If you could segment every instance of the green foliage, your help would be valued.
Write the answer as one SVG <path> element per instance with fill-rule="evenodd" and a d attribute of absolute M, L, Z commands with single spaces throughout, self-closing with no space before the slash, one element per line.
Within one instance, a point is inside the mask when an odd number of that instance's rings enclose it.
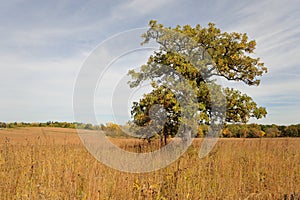
<path fill-rule="evenodd" d="M 281 135 L 281 132 L 276 125 L 272 125 L 271 127 L 266 128 L 265 132 L 267 137 L 277 137 Z"/>
<path fill-rule="evenodd" d="M 7 126 L 7 124 L 3 122 L 0 122 L 0 128 L 6 128 Z"/>
<path fill-rule="evenodd" d="M 100 126 L 89 124 L 80 123 L 76 122 L 72 123 L 66 122 L 62 122 L 54 121 L 56 122 L 50 121 L 49 121 L 45 123 L 41 122 L 34 122 L 30 123 L 22 122 L 18 122 L 8 123 L 0 122 L 0 129 L 1 127 L 6 128 L 4 127 L 9 128 L 28 127 L 49 127 L 66 128 L 76 129 L 75 128 L 81 129 L 98 130 Z"/>
<path fill-rule="evenodd" d="M 86 124 L 84 128 L 84 129 L 93 130 L 93 125 L 91 124 Z"/>
<path fill-rule="evenodd" d="M 110 122 L 105 125 L 107 126 L 103 126 L 102 129 L 102 130 L 106 131 L 106 134 L 112 136 L 120 136 L 122 131 L 119 125 L 117 124 L 115 124 L 111 122 Z"/>
<path fill-rule="evenodd" d="M 300 137 L 300 126 L 299 124 L 297 125 L 291 125 L 285 128 L 283 136 L 294 137 Z"/>
<path fill-rule="evenodd" d="M 224 89 L 226 96 L 227 104 L 226 121 L 229 122 L 240 122 L 244 123 L 248 122 L 249 118 L 253 117 L 259 119 L 266 116 L 267 112 L 265 108 L 261 107 L 257 107 L 257 104 L 253 101 L 251 97 L 250 97 L 245 94 L 243 94 L 239 91 L 233 89 L 227 88 Z"/>
<path fill-rule="evenodd" d="M 119 125 L 111 122 L 110 122 L 106 123 L 106 125 L 102 124 L 101 123 L 100 129 L 104 131 L 107 136 L 114 137 L 118 137 L 129 138 L 132 137 L 128 135 L 123 131 L 123 127 L 125 131 L 126 130 L 128 129 L 127 124 L 122 126 L 123 125 Z"/>
<path fill-rule="evenodd" d="M 156 114 L 163 112 L 163 108 L 168 114 L 168 121 L 166 121 L 167 128 L 162 129 L 162 135 L 166 136 L 176 132 L 178 128 L 180 120 L 179 117 L 181 113 L 180 106 L 174 95 L 170 89 L 163 87 L 159 87 L 148 94 L 144 95 L 144 97 L 139 103 L 135 102 L 133 108 L 131 112 L 135 120 L 134 122 L 139 126 L 149 125 L 149 127 L 155 123 L 152 115 L 152 121 L 149 115 L 151 106 L 148 105 L 153 105 L 157 104 L 162 105 L 162 109 L 156 110 Z M 149 130 L 148 134 L 152 134 L 151 130 Z M 137 133 L 141 135 L 146 133 Z M 140 129 L 145 132 L 146 130 Z M 160 126 L 155 128 L 161 128 Z M 158 116 L 158 120 L 160 120 Z"/>
<path fill-rule="evenodd" d="M 150 94 L 145 94 L 139 102 L 134 102 L 131 113 L 135 124 L 142 126 L 148 126 L 153 123 L 149 112 L 152 106 L 159 103 L 165 111 L 167 116 L 166 122 L 160 132 L 161 136 L 173 135 L 177 132 L 179 124 L 183 122 L 182 114 L 183 110 L 188 113 L 187 116 L 195 118 L 199 124 L 210 124 L 214 115 L 220 115 L 216 117 L 224 117 L 221 111 L 224 101 L 221 94 L 226 95 L 226 122 L 239 122 L 246 123 L 252 117 L 259 119 L 266 116 L 266 109 L 262 107 L 258 107 L 251 97 L 236 90 L 228 88 L 223 89 L 216 83 L 215 76 L 222 77 L 230 81 L 241 81 L 248 85 L 258 86 L 260 82 L 259 77 L 266 73 L 267 69 L 259 58 L 252 57 L 257 43 L 253 40 L 248 40 L 247 34 L 233 32 L 231 33 L 223 32 L 213 24 L 209 23 L 207 28 L 199 25 L 192 27 L 190 25 L 180 26 L 173 28 L 167 28 L 151 19 L 148 31 L 142 35 L 144 39 L 143 45 L 151 40 L 155 41 L 160 45 L 160 49 L 150 56 L 146 64 L 141 67 L 140 71 L 129 70 L 128 74 L 132 79 L 129 83 L 130 87 L 138 87 L 142 82 L 147 80 L 152 82 L 153 90 Z M 197 109 L 193 114 L 189 113 L 193 110 L 185 111 L 179 101 L 182 97 L 180 93 L 191 94 L 184 91 L 183 87 L 176 87 L 181 90 L 176 95 L 176 90 L 169 87 L 183 80 L 187 80 L 185 86 L 191 88 L 196 101 L 190 104 L 196 103 Z M 184 99 L 189 99 L 193 97 L 183 95 Z M 252 130 L 253 137 L 258 134 Z M 190 107 L 194 108 L 194 104 Z"/>

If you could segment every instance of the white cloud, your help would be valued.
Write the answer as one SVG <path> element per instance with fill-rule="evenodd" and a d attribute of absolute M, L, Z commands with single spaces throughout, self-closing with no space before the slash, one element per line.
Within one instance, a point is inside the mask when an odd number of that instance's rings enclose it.
<path fill-rule="evenodd" d="M 168 4 L 173 0 L 163 0 L 165 1 L 157 0 L 152 0 L 151 2 L 146 0 L 135 0 L 131 1 L 126 1 L 123 3 L 117 6 L 117 7 L 112 14 L 115 19 L 125 19 L 130 17 L 139 16 L 144 16 L 152 13 L 160 9 L 167 4 Z"/>
<path fill-rule="evenodd" d="M 247 93 L 260 103 L 266 105 L 270 114 L 266 120 L 260 122 L 289 123 L 296 122 L 299 116 L 298 111 L 299 106 L 296 102 L 300 99 L 299 92 L 299 67 L 300 41 L 299 26 L 300 22 L 299 3 L 293 0 L 288 2 L 282 1 L 219 1 L 213 2 L 157 0 L 151 1 L 135 0 L 133 1 L 87 1 L 83 4 L 73 1 L 26 2 L 20 1 L 11 1 L 3 2 L 0 12 L 0 71 L 0 92 L 6 95 L 1 95 L 0 104 L 0 120 L 18 121 L 64 119 L 72 120 L 72 90 L 77 74 L 84 59 L 95 46 L 110 36 L 122 31 L 139 27 L 145 27 L 150 19 L 157 19 L 168 26 L 178 24 L 190 24 L 214 22 L 225 31 L 247 32 L 250 37 L 258 42 L 256 54 L 269 68 L 269 73 L 262 77 L 262 85 L 256 88 L 231 84 Z M 107 102 L 110 88 L 117 82 L 114 78 L 116 74 L 121 75 L 121 66 L 134 63 L 141 65 L 146 59 L 140 55 L 128 57 L 122 62 L 116 63 L 115 68 L 108 77 L 107 83 L 112 83 L 106 88 L 103 96 L 99 96 L 98 111 L 105 113 L 102 118 L 112 119 L 109 112 L 110 102 Z M 104 52 L 109 59 L 114 52 Z M 121 48 L 119 44 L 115 44 L 115 48 Z M 288 116 L 281 120 L 280 116 Z"/>

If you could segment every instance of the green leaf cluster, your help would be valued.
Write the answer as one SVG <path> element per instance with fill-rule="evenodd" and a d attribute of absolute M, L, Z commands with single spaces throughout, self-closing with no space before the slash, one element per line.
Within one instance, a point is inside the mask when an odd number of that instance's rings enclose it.
<path fill-rule="evenodd" d="M 195 118 L 198 124 L 209 124 L 214 120 L 214 117 L 221 118 L 230 123 L 246 123 L 251 117 L 260 118 L 265 117 L 267 113 L 265 108 L 257 106 L 253 99 L 237 90 L 230 88 L 223 88 L 217 84 L 216 77 L 221 77 L 231 81 L 240 81 L 251 86 L 257 86 L 261 83 L 259 78 L 268 70 L 261 61 L 260 63 L 260 58 L 252 57 L 256 46 L 256 42 L 249 39 L 246 33 L 231 33 L 223 32 L 212 23 L 209 23 L 207 28 L 200 25 L 193 27 L 189 25 L 172 27 L 165 27 L 151 19 L 147 32 L 142 35 L 145 44 L 152 40 L 156 41 L 160 46 L 159 50 L 154 52 L 149 58 L 146 64 L 141 66 L 140 71 L 130 70 L 127 75 L 131 76 L 130 87 L 137 87 L 144 81 L 152 81 L 153 91 L 148 94 L 145 94 L 139 102 L 134 102 L 131 113 L 135 124 L 142 126 L 147 126 L 154 120 L 149 116 L 149 111 L 154 104 L 160 104 L 167 116 L 167 120 L 162 129 L 161 135 L 174 135 L 177 131 L 181 122 L 185 121 L 182 117 L 184 111 L 189 118 Z M 192 105 L 190 109 L 183 109 L 182 102 Z M 187 90 L 187 84 L 192 90 L 192 92 Z M 226 110 L 221 112 L 225 104 Z M 196 105 L 196 112 L 192 113 L 194 109 Z M 222 99 L 222 94 L 226 97 Z"/>

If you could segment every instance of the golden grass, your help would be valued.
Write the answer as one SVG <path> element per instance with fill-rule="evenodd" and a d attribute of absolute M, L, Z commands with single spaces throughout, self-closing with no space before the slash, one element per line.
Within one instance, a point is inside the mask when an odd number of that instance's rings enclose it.
<path fill-rule="evenodd" d="M 198 153 L 202 140 L 198 138 L 183 156 L 168 167 L 151 173 L 137 174 L 124 173 L 107 167 L 94 159 L 81 144 L 75 130 L 55 128 L 21 128 L 0 130 L 0 199 L 281 199 L 300 198 L 300 138 L 252 139 L 220 139 L 211 153 L 206 158 L 199 160 Z M 130 151 L 148 151 L 149 147 L 146 142 L 129 139 L 112 139 L 114 143 Z"/>

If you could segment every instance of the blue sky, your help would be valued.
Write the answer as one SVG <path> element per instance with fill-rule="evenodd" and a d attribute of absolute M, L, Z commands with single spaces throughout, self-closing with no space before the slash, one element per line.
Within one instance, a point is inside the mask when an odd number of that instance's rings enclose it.
<path fill-rule="evenodd" d="M 299 87 L 300 79 L 300 62 L 298 57 L 300 53 L 300 4 L 297 0 L 283 1 L 260 0 L 244 1 L 186 1 L 158 0 L 148 1 L 144 0 L 128 1 L 66 1 L 62 0 L 44 1 L 31 1 L 13 0 L 11 1 L 2 1 L 0 8 L 0 94 L 0 121 L 45 121 L 49 120 L 68 121 L 73 121 L 73 91 L 75 82 L 82 65 L 90 53 L 102 42 L 112 36 L 121 32 L 137 28 L 146 27 L 150 19 L 155 19 L 167 26 L 183 25 L 187 24 L 194 25 L 198 24 L 205 25 L 209 22 L 213 22 L 224 31 L 247 32 L 251 39 L 257 40 L 256 56 L 260 57 L 270 71 L 262 77 L 262 81 L 260 87 L 250 87 L 242 84 L 230 83 L 229 85 L 250 95 L 259 104 L 268 108 L 268 117 L 258 121 L 254 120 L 250 122 L 285 124 L 300 123 L 300 91 Z M 95 103 L 96 113 L 100 123 L 114 120 L 111 108 L 111 94 L 103 92 L 95 99 L 102 103 Z M 129 65 L 136 67 L 145 62 L 150 50 L 143 53 L 138 52 L 117 61 L 114 65 L 116 71 L 118 66 Z M 111 83 L 115 82 L 112 77 Z"/>

